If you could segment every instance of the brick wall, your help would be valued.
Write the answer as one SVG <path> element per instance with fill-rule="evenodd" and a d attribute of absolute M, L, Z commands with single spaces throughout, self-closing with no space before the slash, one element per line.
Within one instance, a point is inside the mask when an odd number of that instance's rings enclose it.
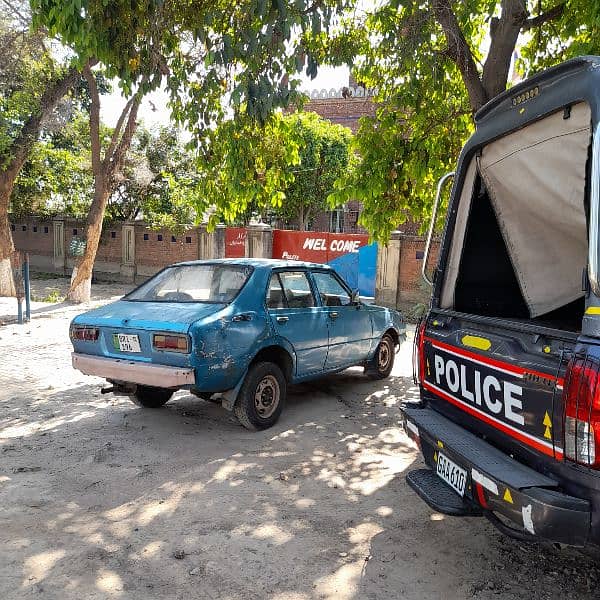
<path fill-rule="evenodd" d="M 52 258 L 54 250 L 53 231 L 52 222 L 32 219 L 11 223 L 11 227 L 14 245 L 16 249 L 33 254 Z"/>
<path fill-rule="evenodd" d="M 361 98 L 337 98 L 315 99 L 311 100 L 304 105 L 304 112 L 314 112 L 323 118 L 329 120 L 334 123 L 350 128 L 353 132 L 357 131 L 360 117 L 369 115 L 374 117 L 375 111 L 375 106 L 369 97 Z"/>
<path fill-rule="evenodd" d="M 398 293 L 398 299 L 403 302 L 426 302 L 429 297 L 430 290 L 423 280 L 421 275 L 423 261 L 423 257 L 425 246 L 425 238 L 416 236 L 408 236 L 402 238 L 400 246 L 400 255 L 398 284 L 399 288 Z M 432 271 L 437 263 L 439 248 L 439 241 L 433 241 L 432 243 L 428 265 L 428 272 Z"/>
<path fill-rule="evenodd" d="M 212 254 L 201 253 L 204 246 L 216 247 L 216 234 L 208 234 L 201 228 L 196 228 L 180 233 L 163 230 L 156 231 L 148 229 L 144 223 L 112 224 L 104 228 L 98 251 L 94 272 L 97 279 L 134 280 L 141 281 L 167 265 L 177 262 L 197 259 L 201 256 L 224 256 L 213 248 Z M 424 237 L 395 231 L 387 247 L 380 247 L 377 269 L 377 301 L 383 304 L 405 308 L 418 303 L 428 303 L 430 289 L 422 282 L 421 271 L 425 242 Z M 31 218 L 10 223 L 16 249 L 30 253 L 32 269 L 57 272 L 68 275 L 76 260 L 69 251 L 73 238 L 83 239 L 84 235 L 84 222 L 71 219 L 64 220 L 64 239 L 62 255 L 55 255 L 55 222 Z M 135 253 L 133 260 L 126 257 L 123 238 L 126 228 L 135 232 Z M 439 250 L 439 241 L 433 241 L 428 271 L 431 272 L 436 264 Z M 259 235 L 272 236 L 268 228 Z"/>
<path fill-rule="evenodd" d="M 147 267 L 161 268 L 171 263 L 192 260 L 197 260 L 199 256 L 198 245 L 198 230 L 194 229 L 180 233 L 173 232 L 164 229 L 152 231 L 141 224 L 136 224 L 135 231 L 136 264 Z"/>
<path fill-rule="evenodd" d="M 122 254 L 122 241 L 121 224 L 114 224 L 103 229 L 98 248 L 97 255 L 97 260 L 104 262 L 113 262 L 120 263 Z"/>

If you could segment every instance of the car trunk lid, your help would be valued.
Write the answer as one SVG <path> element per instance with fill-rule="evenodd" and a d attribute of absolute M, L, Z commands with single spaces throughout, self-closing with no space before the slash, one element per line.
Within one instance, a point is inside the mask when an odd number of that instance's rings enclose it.
<path fill-rule="evenodd" d="M 117 329 L 142 329 L 178 333 L 187 333 L 191 324 L 223 308 L 224 304 L 190 302 L 191 303 L 161 302 L 148 302 L 122 300 L 86 313 L 86 317 L 91 317 L 94 323 L 102 328 Z"/>
<path fill-rule="evenodd" d="M 190 327 L 193 323 L 222 309 L 225 305 L 221 303 L 201 303 L 147 302 L 122 300 L 87 312 L 84 316 L 86 323 L 91 323 L 100 330 L 99 344 L 87 344 L 83 351 L 109 357 L 127 357 L 135 360 L 177 365 L 186 364 L 189 354 L 185 352 L 161 351 L 153 347 L 153 334 L 187 335 Z M 191 350 L 191 339 L 187 347 Z M 76 320 L 75 325 L 81 324 Z"/>

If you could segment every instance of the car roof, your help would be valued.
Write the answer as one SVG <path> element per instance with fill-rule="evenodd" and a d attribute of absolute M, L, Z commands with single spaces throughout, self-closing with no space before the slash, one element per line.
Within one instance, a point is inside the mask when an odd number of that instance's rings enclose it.
<path fill-rule="evenodd" d="M 174 265 L 191 265 L 214 264 L 223 264 L 235 266 L 251 266 L 255 268 L 265 268 L 269 269 L 276 268 L 315 268 L 332 269 L 328 265 L 304 261 L 276 259 L 258 258 L 246 258 L 228 258 L 187 261 L 176 263 Z"/>

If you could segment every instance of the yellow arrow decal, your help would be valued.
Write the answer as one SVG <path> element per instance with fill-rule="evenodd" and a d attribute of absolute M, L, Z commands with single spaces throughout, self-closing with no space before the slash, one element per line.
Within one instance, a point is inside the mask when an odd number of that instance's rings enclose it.
<path fill-rule="evenodd" d="M 437 464 L 438 457 L 437 459 L 437 452 L 434 452 L 433 459 Z"/>
<path fill-rule="evenodd" d="M 552 426 L 552 422 L 550 417 L 548 413 L 546 410 L 544 419 L 543 424 L 545 427 L 544 437 L 547 439 L 552 439 L 551 428 Z"/>
<path fill-rule="evenodd" d="M 511 504 L 514 504 L 514 502 L 510 491 L 507 487 L 506 489 L 503 498 L 505 501 Z"/>

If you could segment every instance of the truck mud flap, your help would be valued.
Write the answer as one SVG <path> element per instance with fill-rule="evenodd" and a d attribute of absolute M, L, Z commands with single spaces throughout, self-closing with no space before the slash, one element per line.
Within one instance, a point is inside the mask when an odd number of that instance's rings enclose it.
<path fill-rule="evenodd" d="M 452 515 L 476 514 L 472 507 L 502 516 L 514 525 L 515 529 L 525 532 L 532 537 L 577 546 L 584 546 L 588 538 L 591 520 L 591 509 L 588 501 L 561 493 L 557 481 L 522 464 L 478 437 L 462 428 L 434 410 L 426 408 L 404 408 L 403 412 L 407 433 L 420 447 L 429 469 L 429 476 L 415 470 L 407 475 L 407 482 L 434 510 Z M 466 472 L 467 478 L 462 498 L 435 473 L 440 455 Z"/>

